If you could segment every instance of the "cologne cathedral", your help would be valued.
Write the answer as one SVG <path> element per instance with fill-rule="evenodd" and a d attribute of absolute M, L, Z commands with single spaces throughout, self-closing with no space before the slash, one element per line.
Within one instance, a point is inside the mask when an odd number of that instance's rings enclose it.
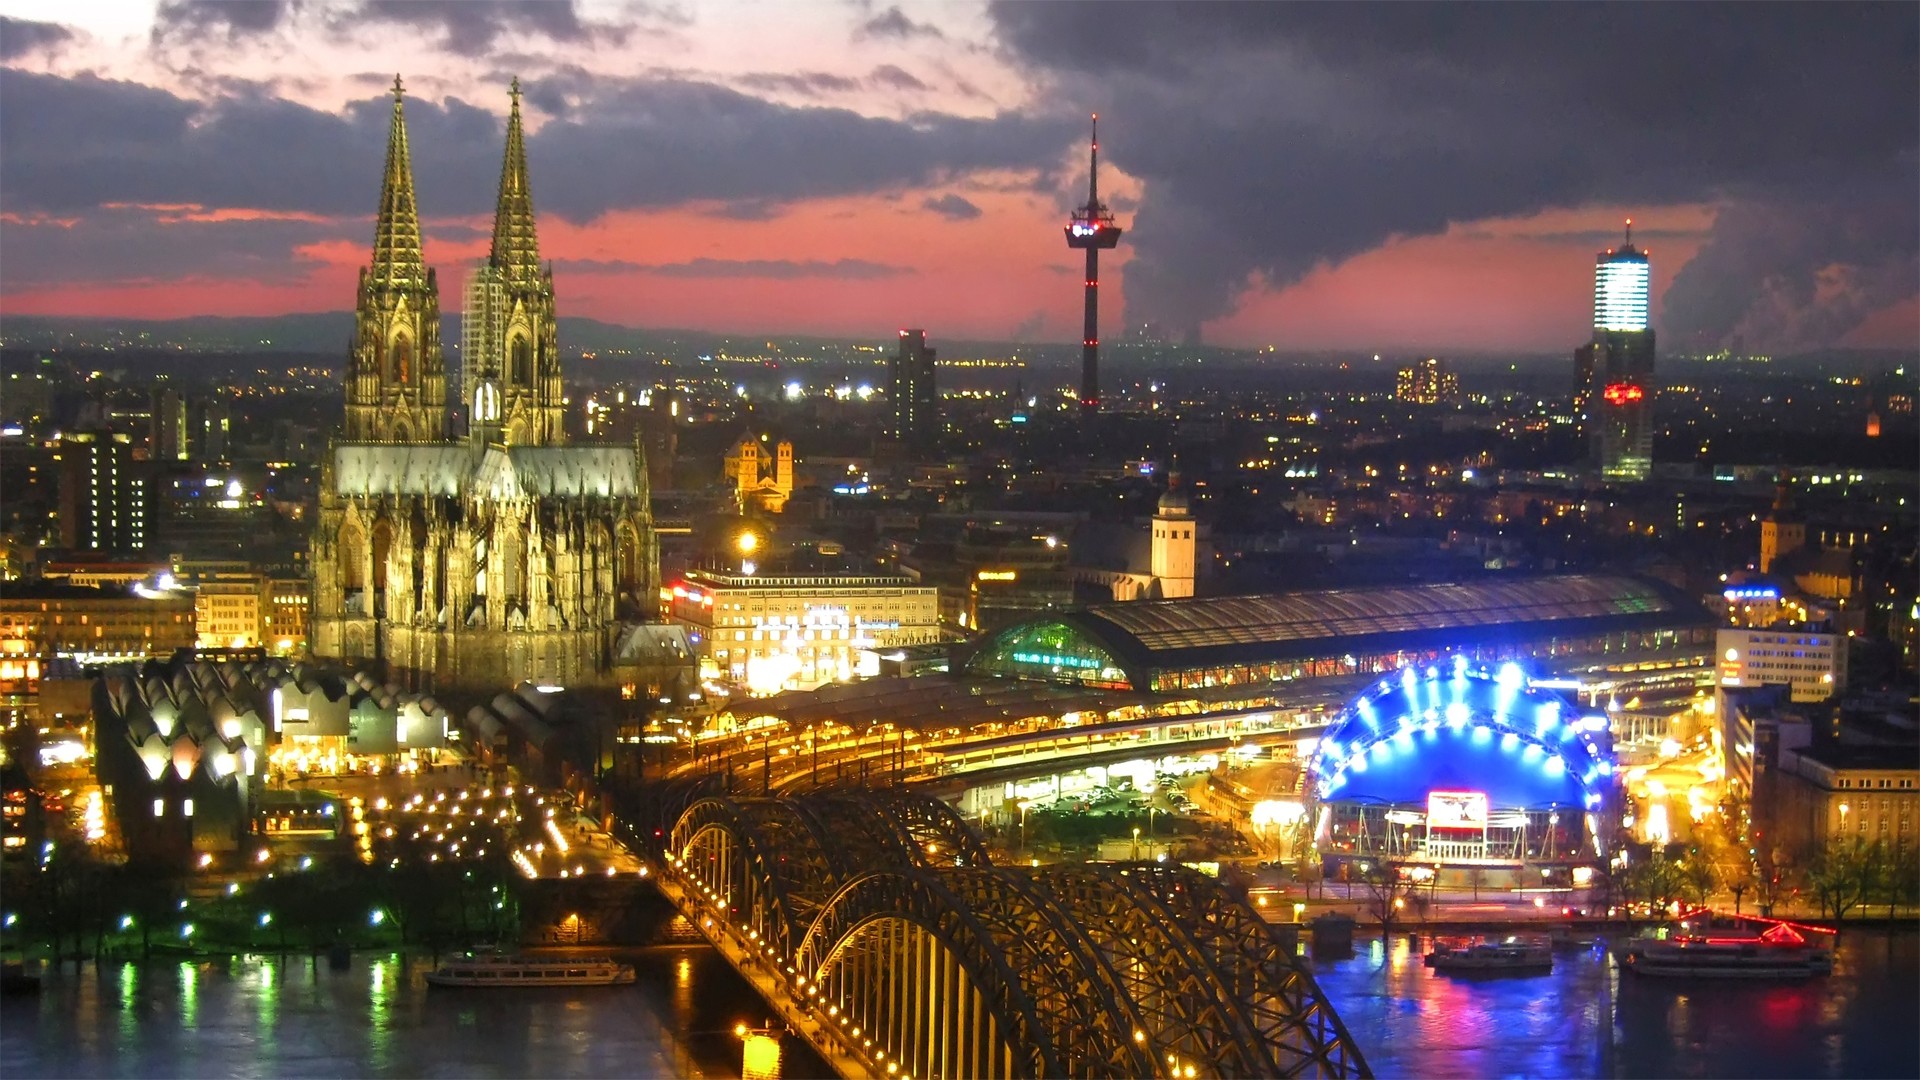
<path fill-rule="evenodd" d="M 567 441 L 552 269 L 540 263 L 516 80 L 490 253 L 466 291 L 459 391 L 467 418 L 465 435 L 455 430 L 458 409 L 450 409 L 436 274 L 424 262 L 399 81 L 396 77 L 392 118 L 371 263 L 361 271 L 347 375 L 344 434 L 333 443 L 322 465 L 319 509 L 311 539 L 312 599 L 310 642 L 314 656 L 385 664 L 395 678 L 425 689 L 492 691 L 526 680 L 567 685 L 606 684 L 619 627 L 657 613 L 658 558 L 643 447 L 580 444 Z"/>

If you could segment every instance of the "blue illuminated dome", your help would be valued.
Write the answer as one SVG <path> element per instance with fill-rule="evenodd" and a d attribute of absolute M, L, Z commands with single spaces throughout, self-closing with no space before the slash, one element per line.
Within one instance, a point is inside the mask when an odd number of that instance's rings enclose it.
<path fill-rule="evenodd" d="M 1430 806 L 1445 804 L 1451 796 L 1471 797 L 1481 825 L 1503 816 L 1518 830 L 1521 816 L 1547 814 L 1568 811 L 1570 820 L 1598 810 L 1611 788 L 1614 767 L 1605 717 L 1585 714 L 1561 695 L 1531 686 L 1520 668 L 1509 663 L 1496 673 L 1456 657 L 1449 663 L 1420 670 L 1404 668 L 1352 702 L 1322 739 L 1310 764 L 1311 791 L 1323 803 L 1404 808 L 1389 820 L 1428 827 Z"/>

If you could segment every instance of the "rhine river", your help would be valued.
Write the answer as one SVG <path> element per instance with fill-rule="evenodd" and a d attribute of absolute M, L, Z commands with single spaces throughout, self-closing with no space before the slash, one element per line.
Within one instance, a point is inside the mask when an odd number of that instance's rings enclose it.
<path fill-rule="evenodd" d="M 0 1003 L 0 1075 L 11 1077 L 418 1077 L 737 1076 L 740 1062 L 734 1023 L 763 1023 L 767 1011 L 712 951 L 700 946 L 622 952 L 640 970 L 638 987 L 502 993 L 430 991 L 421 980 L 427 961 L 358 955 L 349 971 L 335 972 L 301 959 L 242 958 L 92 966 L 49 973 L 43 993 Z M 1797 984 L 1684 984 L 1616 977 L 1600 950 L 1561 952 L 1549 977 L 1467 980 L 1435 975 L 1420 963 L 1427 941 L 1360 939 L 1352 957 L 1316 962 L 1317 976 L 1380 1077 L 1920 1077 L 1920 934 L 1850 931 L 1841 938 L 1833 976 Z M 785 1076 L 817 1075 L 821 1065 L 789 1041 Z"/>

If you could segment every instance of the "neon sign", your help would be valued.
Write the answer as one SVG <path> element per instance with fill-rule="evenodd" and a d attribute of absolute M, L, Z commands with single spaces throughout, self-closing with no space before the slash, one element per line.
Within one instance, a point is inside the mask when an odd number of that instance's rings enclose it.
<path fill-rule="evenodd" d="M 1431 829 L 1485 829 L 1488 817 L 1488 797 L 1485 793 L 1434 791 L 1429 793 L 1427 825 Z"/>
<path fill-rule="evenodd" d="M 1620 406 L 1643 400 L 1645 396 L 1645 390 L 1637 385 L 1624 383 L 1608 384 L 1603 393 L 1603 397 L 1608 404 L 1615 406 Z"/>
<path fill-rule="evenodd" d="M 1013 658 L 1015 662 L 1022 663 L 1084 669 L 1094 669 L 1100 666 L 1099 661 L 1068 656 L 1015 652 Z"/>

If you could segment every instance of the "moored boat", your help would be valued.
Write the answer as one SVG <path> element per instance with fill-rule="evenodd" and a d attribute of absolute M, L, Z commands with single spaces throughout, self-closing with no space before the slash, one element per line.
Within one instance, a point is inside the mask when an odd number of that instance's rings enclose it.
<path fill-rule="evenodd" d="M 489 988 L 626 985 L 636 982 L 635 969 L 606 957 L 535 957 L 479 954 L 447 961 L 424 977 L 430 985 L 446 987 L 485 987 Z"/>
<path fill-rule="evenodd" d="M 1550 947 L 1543 943 L 1509 939 L 1503 942 L 1474 944 L 1460 947 L 1439 946 L 1425 958 L 1426 965 L 1440 972 L 1472 974 L 1542 974 L 1552 972 L 1553 958 Z"/>
<path fill-rule="evenodd" d="M 1722 916 L 1700 913 L 1627 942 L 1616 955 L 1622 969 L 1643 976 L 1677 978 L 1771 980 L 1800 980 L 1831 973 L 1832 951 L 1809 937 L 1832 932 L 1748 916 Z"/>

